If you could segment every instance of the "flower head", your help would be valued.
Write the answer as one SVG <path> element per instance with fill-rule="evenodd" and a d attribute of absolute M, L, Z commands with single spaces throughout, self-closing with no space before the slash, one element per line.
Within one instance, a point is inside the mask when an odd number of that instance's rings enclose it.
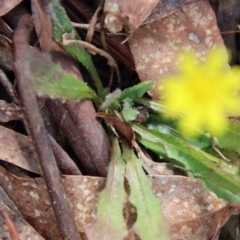
<path fill-rule="evenodd" d="M 186 52 L 182 54 L 177 75 L 168 77 L 161 83 L 161 87 L 163 95 L 163 103 L 166 107 L 166 115 L 179 119 L 179 128 L 185 133 L 191 136 L 194 136 L 198 134 L 200 130 L 204 130 L 214 135 L 219 136 L 225 131 L 228 125 L 228 116 L 238 114 L 240 109 L 240 100 L 239 95 L 235 93 L 240 85 L 240 70 L 236 68 L 230 69 L 229 68 L 226 63 L 226 51 L 218 48 L 210 51 L 207 55 L 205 63 L 201 61 L 192 53 Z"/>

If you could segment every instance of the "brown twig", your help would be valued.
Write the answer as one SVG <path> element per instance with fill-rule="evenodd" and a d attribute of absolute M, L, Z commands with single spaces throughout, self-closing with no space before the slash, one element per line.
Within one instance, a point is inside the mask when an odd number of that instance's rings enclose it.
<path fill-rule="evenodd" d="M 127 66 L 134 69 L 135 67 L 134 61 L 129 47 L 128 44 L 121 44 L 124 39 L 122 36 L 116 35 L 115 34 L 114 38 L 107 38 L 108 46 L 108 51 L 115 59 L 119 59 L 121 61 Z M 84 16 L 84 18 L 86 18 L 88 22 L 90 21 L 94 12 L 91 8 L 82 1 L 76 0 L 64 0 L 64 4 L 65 3 L 69 6 L 74 6 L 74 12 L 70 12 L 70 8 L 69 7 L 65 7 L 65 8 L 72 20 L 72 21 L 77 22 L 81 22 L 79 16 Z M 98 44 L 102 41 L 101 40 L 97 33 L 96 35 L 95 33 L 93 41 L 95 39 L 96 39 Z M 96 43 L 96 40 L 91 42 Z"/>
<path fill-rule="evenodd" d="M 105 51 L 99 48 L 98 48 L 91 44 L 87 42 L 79 40 L 73 40 L 72 37 L 74 37 L 70 34 L 65 33 L 64 35 L 63 33 L 63 45 L 65 46 L 69 46 L 73 45 L 78 47 L 81 48 L 85 48 L 89 53 L 94 54 L 92 55 L 98 54 L 103 57 L 107 58 L 109 66 L 113 67 L 115 69 L 119 83 L 121 82 L 120 75 L 120 74 L 117 63 L 113 57 Z"/>
<path fill-rule="evenodd" d="M 0 81 L 1 83 L 4 87 L 10 98 L 12 99 L 13 103 L 17 104 L 18 105 L 20 104 L 19 100 L 17 98 L 14 93 L 13 87 L 9 80 L 5 74 L 2 70 L 1 68 L 0 70 Z"/>
<path fill-rule="evenodd" d="M 86 41 L 89 43 L 91 43 L 94 32 L 94 28 L 96 24 L 97 20 L 97 19 L 98 14 L 102 8 L 103 4 L 103 0 L 101 0 L 94 14 L 91 19 L 89 27 L 87 32 Z"/>
<path fill-rule="evenodd" d="M 76 240 L 81 239 L 73 220 L 69 204 L 67 201 L 61 179 L 53 153 L 51 149 L 44 124 L 39 112 L 39 109 L 34 91 L 26 83 L 25 79 L 27 79 L 22 58 L 26 50 L 32 28 L 31 14 L 22 14 L 18 20 L 18 25 L 13 34 L 14 58 L 14 67 L 21 101 L 25 109 L 25 113 L 26 119 L 39 161 L 53 206 L 58 223 L 59 229 L 61 233 L 62 239 Z"/>
<path fill-rule="evenodd" d="M 20 240 L 19 234 L 18 231 L 17 231 L 13 221 L 12 220 L 4 208 L 0 207 L 2 208 L 2 212 L 1 210 L 3 217 L 4 217 L 6 226 L 10 235 L 12 239 L 13 240 Z M 1 204 L 2 206 L 2 203 Z"/>
<path fill-rule="evenodd" d="M 229 31 L 225 31 L 221 32 L 222 35 L 227 34 L 231 34 L 240 33 L 240 30 L 233 30 Z"/>

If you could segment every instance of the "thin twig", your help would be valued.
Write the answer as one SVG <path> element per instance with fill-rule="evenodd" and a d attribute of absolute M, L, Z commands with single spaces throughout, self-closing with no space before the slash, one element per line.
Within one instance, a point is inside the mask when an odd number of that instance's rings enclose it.
<path fill-rule="evenodd" d="M 8 94 L 11 98 L 14 103 L 18 105 L 20 104 L 20 102 L 17 97 L 16 97 L 14 92 L 13 87 L 9 80 L 1 68 L 0 70 L 0 81 L 3 86 Z"/>
<path fill-rule="evenodd" d="M 5 223 L 9 233 L 12 239 L 13 240 L 20 240 L 19 234 L 13 221 L 5 209 L 4 209 L 1 211 L 5 220 Z"/>
<path fill-rule="evenodd" d="M 87 42 L 79 40 L 72 40 L 72 35 L 70 34 L 65 33 L 64 35 L 63 33 L 63 42 L 62 42 L 64 46 L 73 45 L 77 46 L 78 47 L 87 49 L 88 51 L 89 52 L 94 55 L 97 54 L 98 54 L 106 58 L 107 58 L 108 62 L 109 65 L 114 68 L 117 74 L 118 80 L 120 84 L 120 74 L 117 63 L 116 62 L 114 58 L 109 54 L 103 50 L 98 48 L 91 44 Z"/>
<path fill-rule="evenodd" d="M 34 91 L 29 87 L 26 81 L 27 77 L 24 68 L 23 58 L 25 50 L 27 52 L 27 45 L 29 41 L 29 37 L 32 26 L 31 14 L 22 14 L 19 18 L 18 25 L 13 34 L 14 58 L 14 67 L 21 101 L 25 109 L 25 115 L 33 142 L 45 180 L 55 213 L 62 239 L 79 240 L 80 236 L 78 232 L 72 216 L 69 204 L 66 198 L 66 196 L 57 165 L 51 148 L 49 142 L 44 124 L 40 114 L 39 109 Z"/>
<path fill-rule="evenodd" d="M 222 152 L 220 150 L 216 148 L 214 138 L 215 137 L 211 136 L 211 145 L 213 149 L 216 153 L 218 153 L 219 156 L 224 160 L 228 162 L 232 161 L 231 160 L 224 156 Z"/>
<path fill-rule="evenodd" d="M 98 7 L 95 12 L 91 19 L 88 31 L 87 32 L 86 41 L 89 43 L 91 43 L 94 32 L 94 28 L 96 24 L 97 20 L 97 18 L 99 11 L 102 9 L 103 3 L 105 1 L 101 0 L 98 6 Z"/>
<path fill-rule="evenodd" d="M 240 33 L 240 30 L 230 30 L 232 31 L 227 31 L 221 32 L 221 35 L 224 35 L 227 34 L 225 35 L 230 34 Z"/>

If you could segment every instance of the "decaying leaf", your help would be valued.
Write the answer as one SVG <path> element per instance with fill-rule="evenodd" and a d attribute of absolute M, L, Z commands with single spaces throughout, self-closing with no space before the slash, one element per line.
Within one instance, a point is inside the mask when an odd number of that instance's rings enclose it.
<path fill-rule="evenodd" d="M 0 159 L 13 164 L 29 171 L 40 174 L 40 168 L 38 164 L 38 162 L 35 155 L 34 154 L 34 149 L 32 143 L 28 137 L 19 133 L 16 132 L 10 129 L 0 126 Z"/>
<path fill-rule="evenodd" d="M 207 1 L 201 0 L 191 2 L 186 5 L 179 11 L 173 13 L 166 17 L 140 27 L 140 28 L 133 33 L 132 38 L 129 39 L 130 48 L 135 60 L 136 69 L 141 80 L 144 81 L 149 79 L 154 81 L 156 85 L 164 76 L 176 73 L 177 59 L 180 50 L 191 50 L 195 52 L 196 56 L 203 60 L 208 50 L 214 46 L 224 46 L 216 21 L 215 15 L 211 7 Z M 151 94 L 154 99 L 159 99 L 159 90 L 153 87 Z M 227 53 L 226 55 L 226 64 L 227 62 Z"/>
<path fill-rule="evenodd" d="M 179 10 L 183 7 L 190 2 L 195 1 L 199 1 L 197 0 L 159 0 L 158 4 L 156 6 L 153 10 L 151 14 L 144 22 L 144 24 L 146 24 L 157 20 L 165 17 Z"/>
<path fill-rule="evenodd" d="M 9 198 L 2 188 L 0 186 L 0 238 L 3 239 L 14 239 L 12 240 L 22 239 L 43 240 L 43 238 L 25 221 L 23 217 L 19 212 L 14 204 Z"/>
<path fill-rule="evenodd" d="M 159 0 L 148 0 L 150 1 L 140 0 L 129 1 L 127 0 L 106 0 L 105 3 L 104 8 L 104 12 L 108 14 L 106 15 L 105 19 L 105 22 L 106 26 L 110 32 L 115 33 L 119 32 L 122 28 L 124 24 L 125 25 L 129 27 L 131 31 L 133 31 L 139 27 L 143 22 L 151 13 L 157 4 Z"/>
<path fill-rule="evenodd" d="M 199 181 L 179 176 L 172 176 L 159 178 L 158 176 L 152 176 L 153 184 L 153 190 L 156 196 L 163 200 L 162 207 L 163 216 L 168 223 L 171 223 L 170 230 L 170 239 L 173 240 L 185 239 L 183 240 L 198 239 L 211 239 L 215 234 L 224 224 L 230 216 L 233 210 L 224 200 L 216 198 L 215 194 L 204 189 Z"/>
<path fill-rule="evenodd" d="M 174 175 L 174 167 L 170 163 L 160 162 L 154 162 L 150 157 L 145 154 L 139 146 L 135 140 L 134 143 L 134 147 L 137 153 L 138 158 L 142 161 L 142 166 L 146 172 L 150 175 Z"/>
<path fill-rule="evenodd" d="M 111 240 L 116 238 L 123 239 L 128 233 L 126 224 L 123 217 L 123 206 L 127 199 L 127 195 L 124 188 L 124 184 L 123 177 L 125 169 L 125 163 L 121 157 L 120 148 L 118 144 L 118 140 L 115 138 L 113 141 L 112 155 L 110 165 L 109 163 L 108 175 L 105 189 L 100 193 L 98 201 L 98 207 L 95 220 L 94 218 L 90 225 L 85 227 L 86 234 L 89 240 L 101 239 L 104 240 Z"/>
<path fill-rule="evenodd" d="M 163 216 L 170 226 L 170 240 L 179 240 L 179 235 L 183 240 L 202 239 L 210 239 L 216 233 L 217 229 L 224 225 L 224 224 L 232 213 L 232 209 L 226 201 L 217 198 L 215 194 L 204 189 L 200 181 L 195 180 L 180 176 L 151 176 L 153 193 L 162 201 L 162 210 Z M 60 239 L 56 224 L 56 220 L 53 212 L 43 178 L 27 179 L 19 178 L 10 174 L 4 168 L 0 167 L 0 184 L 11 198 L 25 218 L 42 236 L 48 239 Z M 96 217 L 97 201 L 100 191 L 105 187 L 106 179 L 101 177 L 79 176 L 65 176 L 63 179 L 68 199 L 79 231 L 84 235 L 84 226 L 90 223 Z"/>

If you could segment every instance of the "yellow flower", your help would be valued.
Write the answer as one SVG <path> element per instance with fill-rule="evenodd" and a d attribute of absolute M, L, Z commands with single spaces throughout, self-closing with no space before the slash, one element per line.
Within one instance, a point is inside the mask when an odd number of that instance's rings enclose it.
<path fill-rule="evenodd" d="M 192 53 L 186 52 L 182 54 L 179 65 L 179 72 L 174 76 L 167 77 L 161 84 L 158 89 L 162 89 L 163 103 L 166 108 L 166 114 L 171 117 L 175 118 L 179 120 L 179 129 L 190 136 L 196 136 L 203 130 L 217 136 L 221 135 L 227 129 L 228 123 L 228 116 L 238 114 L 240 107 L 240 100 L 239 96 L 236 92 L 240 84 L 240 72 L 238 68 L 230 69 L 226 62 L 226 51 L 223 49 L 217 48 L 208 52 L 205 63 L 201 61 Z"/>

